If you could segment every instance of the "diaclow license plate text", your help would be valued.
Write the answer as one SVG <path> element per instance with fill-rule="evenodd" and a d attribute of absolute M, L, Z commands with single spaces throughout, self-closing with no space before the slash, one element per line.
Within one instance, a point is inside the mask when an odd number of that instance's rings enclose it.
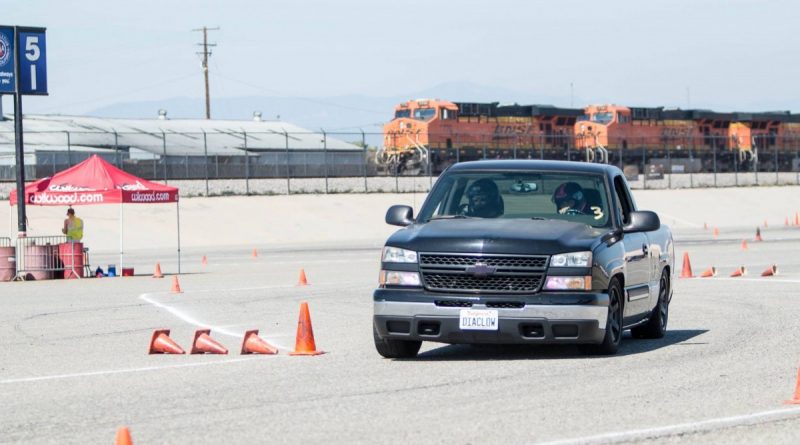
<path fill-rule="evenodd" d="M 498 325 L 499 323 L 497 310 L 487 310 L 465 309 L 460 311 L 460 330 L 498 330 Z"/>

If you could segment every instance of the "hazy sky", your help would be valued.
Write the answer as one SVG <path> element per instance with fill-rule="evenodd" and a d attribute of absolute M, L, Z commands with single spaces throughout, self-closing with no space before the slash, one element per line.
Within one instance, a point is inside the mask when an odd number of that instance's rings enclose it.
<path fill-rule="evenodd" d="M 77 114 L 115 103 L 176 97 L 203 97 L 203 83 L 198 52 L 202 34 L 190 31 L 203 25 L 222 28 L 210 33 L 210 41 L 218 44 L 210 60 L 212 97 L 255 96 L 331 96 L 351 94 L 390 96 L 421 90 L 445 82 L 460 81 L 542 95 L 569 97 L 572 82 L 575 96 L 589 102 L 747 110 L 788 109 L 800 112 L 800 25 L 800 2 L 741 0 L 604 1 L 410 0 L 222 1 L 0 0 L 3 25 L 47 26 L 49 97 L 25 98 L 25 112 Z M 11 101 L 4 99 L 4 112 L 11 112 Z"/>

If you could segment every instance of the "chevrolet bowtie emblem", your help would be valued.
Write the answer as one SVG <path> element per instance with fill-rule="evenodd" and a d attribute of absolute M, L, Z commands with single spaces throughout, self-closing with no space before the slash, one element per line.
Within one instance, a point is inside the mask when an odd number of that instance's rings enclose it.
<path fill-rule="evenodd" d="M 465 269 L 465 273 L 473 275 L 477 277 L 483 277 L 488 276 L 493 274 L 497 271 L 497 267 L 489 266 L 480 262 L 468 267 Z"/>

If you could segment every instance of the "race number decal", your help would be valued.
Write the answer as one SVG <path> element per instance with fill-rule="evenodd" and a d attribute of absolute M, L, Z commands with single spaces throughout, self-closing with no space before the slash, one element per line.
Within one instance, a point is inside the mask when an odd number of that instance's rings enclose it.
<path fill-rule="evenodd" d="M 597 206 L 592 206 L 589 208 L 593 211 L 595 220 L 598 220 L 603 218 L 604 214 L 601 208 Z"/>

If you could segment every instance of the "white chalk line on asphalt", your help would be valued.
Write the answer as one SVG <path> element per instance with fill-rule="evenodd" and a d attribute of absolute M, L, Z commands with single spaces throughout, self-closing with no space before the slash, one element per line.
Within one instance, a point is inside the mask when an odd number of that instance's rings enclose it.
<path fill-rule="evenodd" d="M 202 322 L 179 310 L 173 307 L 150 298 L 152 294 L 140 294 L 139 298 L 152 305 L 165 310 L 176 317 L 185 322 L 200 328 L 210 329 L 214 332 L 240 339 L 244 337 L 244 332 L 234 331 L 229 330 L 222 326 L 217 326 Z M 264 337 L 269 342 L 280 349 L 289 350 L 289 348 L 283 345 L 278 344 L 268 338 Z"/>
<path fill-rule="evenodd" d="M 240 362 L 257 359 L 256 355 L 251 357 L 239 358 L 209 362 L 191 363 L 171 365 L 109 370 L 95 371 L 76 373 L 12 379 L 0 380 L 0 384 L 26 383 L 52 380 L 56 380 L 76 378 L 120 374 L 146 372 L 182 368 L 206 366 L 227 364 Z"/>
<path fill-rule="evenodd" d="M 711 419 L 695 422 L 691 422 L 659 427 L 609 433 L 584 437 L 540 443 L 540 445 L 558 445 L 581 444 L 595 445 L 654 439 L 684 434 L 700 433 L 741 426 L 748 426 L 800 417 L 800 407 L 766 411 L 730 417 Z"/>

